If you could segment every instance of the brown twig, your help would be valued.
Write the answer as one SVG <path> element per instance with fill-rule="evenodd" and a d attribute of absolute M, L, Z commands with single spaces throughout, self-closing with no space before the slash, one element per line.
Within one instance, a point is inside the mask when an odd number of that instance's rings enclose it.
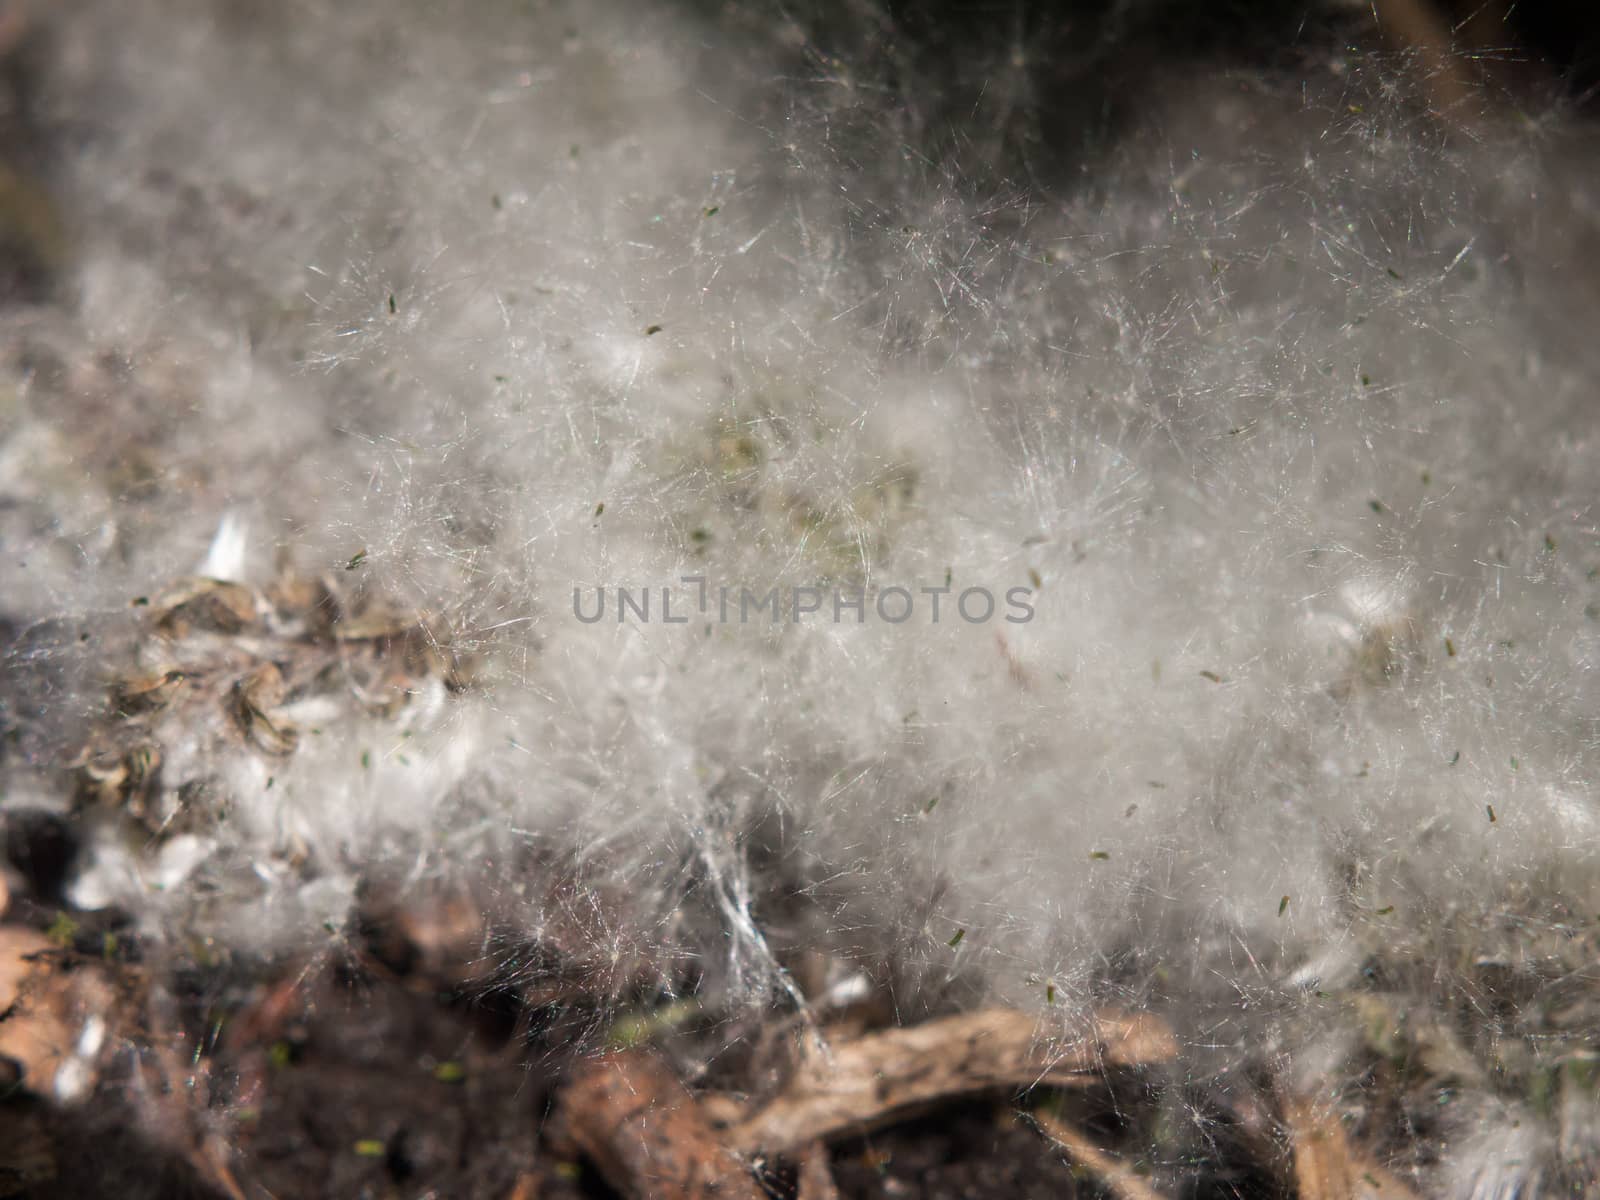
<path fill-rule="evenodd" d="M 747 1166 L 726 1148 L 697 1103 L 666 1065 L 649 1053 L 629 1051 L 604 1056 L 581 1067 L 567 1083 L 555 1139 L 568 1141 L 595 1165 L 610 1186 L 625 1196 L 662 1200 L 760 1200 L 762 1195 Z"/>
<path fill-rule="evenodd" d="M 1046 1113 L 1035 1113 L 1032 1118 L 1042 1133 L 1084 1167 L 1094 1173 L 1116 1200 L 1165 1200 L 1162 1196 L 1141 1179 L 1127 1166 L 1098 1147 L 1085 1136 L 1059 1118 Z"/>
<path fill-rule="evenodd" d="M 792 1152 L 803 1146 L 871 1129 L 944 1098 L 999 1088 L 1024 1088 L 1040 1084 L 1073 1086 L 1091 1082 L 1106 1067 L 1142 1065 L 1169 1061 L 1177 1055 L 1176 1042 L 1169 1028 L 1153 1017 L 1100 1013 L 1087 1035 L 1067 1042 L 1042 1039 L 1036 1017 L 1016 1010 L 993 1009 L 869 1035 L 804 1060 L 782 1095 L 728 1131 L 729 1143 L 743 1151 Z"/>
<path fill-rule="evenodd" d="M 1292 1138 L 1294 1182 L 1299 1200 L 1418 1200 L 1416 1194 L 1392 1173 L 1367 1158 L 1352 1146 L 1335 1114 L 1310 1100 L 1287 1095 L 1282 1102 L 1282 1118 Z"/>
<path fill-rule="evenodd" d="M 840 1200 L 840 1193 L 833 1176 L 827 1147 L 819 1141 L 808 1147 L 800 1154 L 796 1188 L 796 1200 Z"/>

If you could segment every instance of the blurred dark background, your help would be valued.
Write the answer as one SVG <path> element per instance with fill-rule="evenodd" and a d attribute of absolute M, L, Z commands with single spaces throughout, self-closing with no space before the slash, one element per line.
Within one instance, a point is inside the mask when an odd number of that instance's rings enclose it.
<path fill-rule="evenodd" d="M 1507 117 L 1600 113 L 1600 4 L 1485 0 L 971 0 L 685 0 L 715 22 L 769 40 L 777 22 L 788 24 L 796 63 L 790 79 L 825 81 L 818 94 L 833 95 L 844 145 L 850 105 L 838 83 L 863 84 L 875 99 L 856 114 L 874 126 L 892 111 L 901 138 L 934 161 L 960 161 L 963 171 L 983 166 L 996 175 L 1048 180 L 1098 146 L 1114 143 L 1158 90 L 1171 95 L 1192 72 L 1234 71 L 1289 80 L 1320 72 L 1347 47 L 1388 56 L 1415 83 L 1415 100 L 1445 126 L 1461 128 Z"/>

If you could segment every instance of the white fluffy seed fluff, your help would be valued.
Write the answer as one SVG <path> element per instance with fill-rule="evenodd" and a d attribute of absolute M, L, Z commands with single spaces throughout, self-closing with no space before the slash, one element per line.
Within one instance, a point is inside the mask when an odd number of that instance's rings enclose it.
<path fill-rule="evenodd" d="M 155 940 L 210 937 L 244 955 L 327 944 L 365 880 L 466 882 L 529 932 L 580 927 L 598 956 L 697 984 L 714 1004 L 793 1006 L 795 956 L 808 946 L 890 988 L 904 1014 L 988 998 L 1075 1014 L 1101 1002 L 1158 1009 L 1182 1027 L 1197 1074 L 1272 1055 L 1306 1078 L 1338 1077 L 1367 1017 L 1326 997 L 1381 966 L 1421 1012 L 1456 1003 L 1482 966 L 1573 953 L 1600 913 L 1597 463 L 1600 191 L 1592 133 L 1553 116 L 1449 130 L 1422 112 L 1402 63 L 1331 45 L 1289 73 L 1176 70 L 1151 87 L 1122 135 L 1028 171 L 985 160 L 981 129 L 939 159 L 918 142 L 916 97 L 809 43 L 805 26 L 632 4 L 113 2 L 52 13 L 40 112 L 66 146 L 60 188 L 78 248 L 62 298 L 5 316 L 3 578 L 21 664 L 48 690 L 28 734 L 39 767 L 103 704 L 103 661 L 135 643 L 135 598 L 196 573 L 266 588 L 285 571 L 329 576 L 414 614 L 479 664 L 461 695 L 432 680 L 383 716 L 290 700 L 301 742 L 286 758 L 201 733 L 166 745 L 163 787 L 204 779 L 225 815 L 152 840 L 109 822 L 71 886 L 80 904 L 126 906 Z M 1480 1064 L 1455 1115 L 1441 1190 L 1507 1197 L 1595 1145 L 1557 1145 Z M 791 587 L 867 588 L 866 618 L 716 619 L 715 589 Z M 649 587 L 652 620 L 580 622 L 572 605 Z M 60 803 L 57 775 L 13 766 L 8 804 Z M 950 607 L 971 586 L 997 597 L 993 620 L 966 622 Z M 872 600 L 894 586 L 913 592 L 914 618 L 891 625 Z M 1596 1128 L 1592 1097 L 1568 1089 L 1569 1139 Z M 1031 588 L 1032 620 L 1005 621 L 1010 588 Z M 140 640 L 143 670 L 168 670 L 172 649 Z M 705 576 L 714 599 L 703 617 L 683 576 Z M 663 585 L 694 619 L 661 621 Z M 938 624 L 920 590 L 950 586 Z M 1484 1043 L 1519 1036 L 1486 1014 Z"/>

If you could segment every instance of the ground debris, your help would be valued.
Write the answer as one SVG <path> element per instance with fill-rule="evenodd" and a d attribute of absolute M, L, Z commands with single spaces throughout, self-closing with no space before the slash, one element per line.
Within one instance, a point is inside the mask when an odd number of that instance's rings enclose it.
<path fill-rule="evenodd" d="M 446 628 L 425 614 L 402 611 L 332 576 L 311 580 L 286 572 L 264 590 L 209 577 L 182 578 L 147 602 L 141 596 L 139 627 L 124 661 L 112 664 L 106 706 L 66 765 L 76 771 L 79 806 L 120 814 L 157 839 L 207 829 L 231 804 L 217 785 L 226 773 L 207 768 L 243 753 L 278 763 L 293 756 L 309 732 L 341 719 L 401 720 L 420 698 L 457 694 L 469 685 L 473 659 L 452 649 Z"/>
<path fill-rule="evenodd" d="M 579 1067 L 564 1090 L 557 1142 L 566 1142 L 593 1162 L 609 1185 L 625 1196 L 666 1200 L 716 1197 L 720 1200 L 756 1200 L 763 1195 L 748 1166 L 726 1147 L 697 1101 L 660 1059 L 647 1052 L 627 1051 L 605 1055 Z"/>
<path fill-rule="evenodd" d="M 20 1082 L 34 1092 L 68 1102 L 82 1099 L 94 1088 L 99 1057 L 114 1019 L 114 994 L 112 986 L 94 965 L 82 964 L 68 968 L 63 951 L 47 937 L 25 927 L 0 926 L 0 1049 L 0 1056 L 15 1064 Z"/>
<path fill-rule="evenodd" d="M 840 1192 L 833 1176 L 827 1149 L 823 1143 L 817 1142 L 806 1148 L 799 1156 L 799 1163 L 796 1181 L 796 1200 L 839 1200 Z"/>
<path fill-rule="evenodd" d="M 1142 1179 L 1129 1167 L 1099 1147 L 1089 1138 L 1058 1117 L 1045 1113 L 1035 1113 L 1032 1119 L 1045 1136 L 1094 1174 L 1116 1200 L 1163 1200 L 1160 1194 Z"/>
<path fill-rule="evenodd" d="M 1418 1200 L 1417 1194 L 1393 1174 L 1366 1157 L 1352 1145 L 1335 1113 L 1311 1100 L 1290 1095 L 1281 1102 L 1282 1119 L 1292 1139 L 1294 1184 L 1299 1200 Z"/>
<path fill-rule="evenodd" d="M 989 1009 L 872 1034 L 806 1057 L 782 1094 L 729 1131 L 730 1143 L 745 1151 L 790 1152 L 818 1140 L 829 1140 L 870 1129 L 936 1101 L 997 1088 L 1025 1088 L 1041 1084 L 1072 1086 L 1094 1082 L 1105 1068 L 1142 1066 L 1172 1061 L 1179 1049 L 1169 1028 L 1155 1017 L 1099 1013 L 1084 1036 L 1064 1041 L 1043 1038 L 1038 1020 L 1031 1014 L 1011 1009 Z"/>

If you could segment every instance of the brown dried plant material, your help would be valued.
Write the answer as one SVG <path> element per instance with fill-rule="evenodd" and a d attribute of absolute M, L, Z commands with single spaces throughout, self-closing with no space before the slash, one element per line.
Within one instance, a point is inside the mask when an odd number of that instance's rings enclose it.
<path fill-rule="evenodd" d="M 286 687 L 282 674 L 276 663 L 266 662 L 255 668 L 237 681 L 234 690 L 233 715 L 245 737 L 258 748 L 271 755 L 288 755 L 298 746 L 299 734 L 293 723 L 273 711 L 284 702 Z"/>
<path fill-rule="evenodd" d="M 373 641 L 388 639 L 401 639 L 420 631 L 425 627 L 425 618 L 416 614 L 377 605 L 360 615 L 341 619 L 332 625 L 332 635 L 340 642 Z"/>
<path fill-rule="evenodd" d="M 29 978 L 44 970 L 39 960 L 57 948 L 41 934 L 28 929 L 16 927 L 0 927 L 0 1015 L 17 1003 Z"/>
<path fill-rule="evenodd" d="M 177 697 L 187 677 L 185 671 L 170 669 L 117 681 L 112 686 L 112 702 L 119 717 L 127 718 L 165 710 Z"/>
<path fill-rule="evenodd" d="M 1372 11 L 1385 38 L 1411 53 L 1434 114 L 1457 124 L 1469 124 L 1473 118 L 1468 103 L 1479 89 L 1470 67 L 1470 60 L 1453 46 L 1454 32 L 1447 14 L 1430 0 L 1385 0 L 1382 4 L 1373 4 Z"/>
<path fill-rule="evenodd" d="M 131 746 L 122 757 L 107 764 L 103 758 L 99 763 L 87 761 L 83 769 L 86 782 L 100 802 L 141 805 L 147 788 L 155 778 L 162 762 L 160 748 L 148 743 L 138 743 Z"/>
<path fill-rule="evenodd" d="M 1097 1146 L 1086 1136 L 1058 1117 L 1039 1112 L 1032 1117 L 1041 1131 L 1073 1159 L 1095 1175 L 1109 1193 L 1118 1200 L 1163 1200 L 1162 1196 L 1125 1164 Z"/>
<path fill-rule="evenodd" d="M 800 1154 L 796 1184 L 796 1200 L 839 1200 L 840 1194 L 832 1173 L 829 1153 L 825 1144 L 818 1142 L 808 1147 Z"/>
<path fill-rule="evenodd" d="M 183 638 L 196 629 L 231 635 L 254 626 L 261 614 L 256 594 L 245 585 L 216 579 L 195 577 L 181 580 L 156 600 L 154 607 L 158 614 L 157 625 L 161 632 L 173 638 Z"/>
<path fill-rule="evenodd" d="M 99 1049 L 112 1022 L 113 988 L 94 967 L 85 966 L 69 971 L 61 966 L 59 949 L 43 935 L 20 927 L 0 927 L 0 1015 L 0 1056 L 16 1063 L 23 1085 L 33 1091 L 69 1100 L 80 1098 L 92 1088 Z"/>
<path fill-rule="evenodd" d="M 106 710 L 91 726 L 80 749 L 64 763 L 77 771 L 77 801 L 84 807 L 127 818 L 138 831 L 161 838 L 180 832 L 200 832 L 230 805 L 223 773 L 209 765 L 244 752 L 276 762 L 294 755 L 303 740 L 300 722 L 309 710 L 322 722 L 367 715 L 396 720 L 434 680 L 453 695 L 469 687 L 472 663 L 450 645 L 443 623 L 431 623 L 424 614 L 403 612 L 330 579 L 309 581 L 288 573 L 263 591 L 213 578 L 185 577 L 151 598 L 137 597 L 133 607 L 146 610 L 135 639 L 109 681 Z"/>
<path fill-rule="evenodd" d="M 1046 1040 L 1034 1015 L 1015 1010 L 991 1009 L 872 1034 L 807 1057 L 779 1097 L 730 1130 L 729 1142 L 742 1151 L 791 1152 L 807 1144 L 869 1130 L 941 1099 L 998 1088 L 1024 1088 L 1040 1084 L 1072 1086 L 1091 1082 L 1103 1068 L 1149 1065 L 1171 1061 L 1177 1054 L 1177 1043 L 1169 1028 L 1155 1017 L 1099 1013 L 1086 1035 L 1070 1041 Z"/>
<path fill-rule="evenodd" d="M 559 1118 L 561 1135 L 596 1166 L 607 1183 L 624 1196 L 662 1200 L 760 1200 L 762 1193 L 746 1165 L 726 1147 L 697 1102 L 665 1064 L 649 1053 L 629 1051 L 607 1055 L 581 1066 L 567 1084 Z"/>
<path fill-rule="evenodd" d="M 1418 1200 L 1416 1193 L 1393 1174 L 1369 1159 L 1352 1146 L 1336 1114 L 1306 1098 L 1287 1096 L 1282 1103 L 1282 1118 L 1292 1138 L 1294 1183 L 1299 1200 Z"/>

